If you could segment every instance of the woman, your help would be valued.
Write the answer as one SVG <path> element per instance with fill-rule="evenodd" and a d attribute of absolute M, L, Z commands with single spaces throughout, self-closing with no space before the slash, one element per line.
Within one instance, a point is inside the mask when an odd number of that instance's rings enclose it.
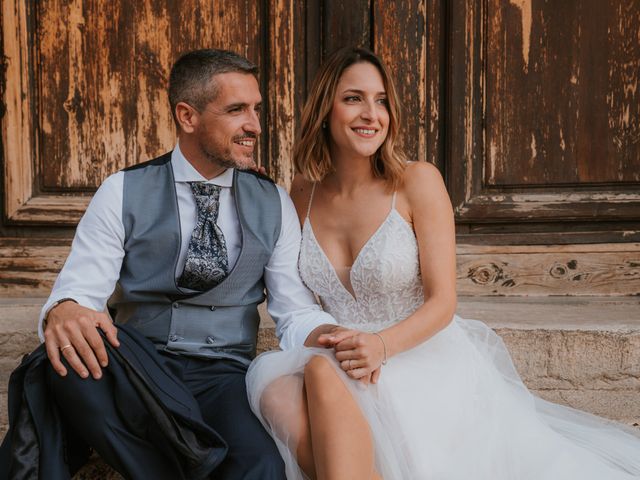
<path fill-rule="evenodd" d="M 406 163 L 397 143 L 400 120 L 398 98 L 386 67 L 370 51 L 349 48 L 334 53 L 320 70 L 303 113 L 300 138 L 293 157 L 300 175 L 294 180 L 291 194 L 303 227 L 299 267 L 302 278 L 344 329 L 320 338 L 327 349 L 305 348 L 264 354 L 255 361 L 247 377 L 252 408 L 276 440 L 288 467 L 288 478 L 411 479 L 587 479 L 602 480 L 640 478 L 640 438 L 629 428 L 533 397 L 521 381 L 501 340 L 485 324 L 455 317 L 455 238 L 452 208 L 438 170 L 426 163 Z"/>

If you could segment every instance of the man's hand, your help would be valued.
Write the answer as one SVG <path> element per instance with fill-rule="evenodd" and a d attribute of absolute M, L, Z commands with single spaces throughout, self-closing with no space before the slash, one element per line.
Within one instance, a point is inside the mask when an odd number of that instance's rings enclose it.
<path fill-rule="evenodd" d="M 105 333 L 108 340 L 114 347 L 118 347 L 117 330 L 107 313 L 100 313 L 72 302 L 68 301 L 59 304 L 48 313 L 46 328 L 44 332 L 45 342 L 48 357 L 55 371 L 62 376 L 66 376 L 67 371 L 60 358 L 61 353 L 74 370 L 83 378 L 87 378 L 90 372 L 94 379 L 101 379 L 102 372 L 101 367 L 106 367 L 108 363 L 108 357 L 103 340 L 97 329 L 99 328 Z"/>
<path fill-rule="evenodd" d="M 358 332 L 354 335 L 344 335 L 342 331 L 334 336 L 334 347 L 336 352 L 335 356 L 342 369 L 352 378 L 361 380 L 364 384 L 373 383 L 377 383 L 380 375 L 380 368 L 385 358 L 385 353 L 384 346 L 380 338 L 373 334 L 362 332 Z"/>

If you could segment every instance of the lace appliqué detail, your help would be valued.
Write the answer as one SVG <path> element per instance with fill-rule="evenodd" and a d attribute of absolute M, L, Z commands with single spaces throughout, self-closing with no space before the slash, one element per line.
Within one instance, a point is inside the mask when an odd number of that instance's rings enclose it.
<path fill-rule="evenodd" d="M 350 273 L 351 283 L 355 296 L 350 293 L 340 281 L 333 267 L 318 243 L 307 217 L 303 226 L 299 268 L 302 280 L 319 297 L 325 311 L 329 313 L 342 325 L 366 331 L 375 331 L 405 319 L 415 311 L 424 301 L 423 289 L 418 258 L 418 246 L 413 230 L 394 207 L 384 221 L 363 247 L 355 260 Z"/>

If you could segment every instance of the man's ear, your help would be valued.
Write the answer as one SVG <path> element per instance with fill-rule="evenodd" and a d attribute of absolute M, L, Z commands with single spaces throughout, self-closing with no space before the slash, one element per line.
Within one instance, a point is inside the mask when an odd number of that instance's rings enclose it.
<path fill-rule="evenodd" d="M 175 106 L 175 111 L 177 122 L 180 126 L 181 130 L 187 133 L 193 133 L 198 124 L 199 119 L 199 115 L 197 111 L 192 107 L 188 104 L 184 102 L 180 102 Z"/>

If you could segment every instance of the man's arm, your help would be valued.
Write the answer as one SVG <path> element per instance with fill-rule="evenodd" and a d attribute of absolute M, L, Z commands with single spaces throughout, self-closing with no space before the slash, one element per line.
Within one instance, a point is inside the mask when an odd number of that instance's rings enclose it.
<path fill-rule="evenodd" d="M 107 366 L 107 353 L 97 328 L 103 330 L 112 344 L 117 346 L 116 329 L 108 315 L 104 311 L 106 303 L 117 282 L 124 253 L 124 228 L 122 222 L 122 201 L 123 173 L 118 173 L 108 178 L 97 191 L 77 228 L 70 253 L 54 285 L 51 295 L 43 307 L 39 322 L 39 335 L 45 342 L 48 355 L 54 369 L 61 375 L 66 375 L 67 371 L 60 359 L 61 353 L 80 376 L 87 377 L 90 372 L 94 378 L 101 378 L 101 366 Z M 63 299 L 73 300 L 59 303 Z"/>
<path fill-rule="evenodd" d="M 322 310 L 315 300 L 314 296 L 303 283 L 298 272 L 298 259 L 301 237 L 299 221 L 293 204 L 285 190 L 278 186 L 282 208 L 282 223 L 280 236 L 264 273 L 267 292 L 267 301 L 268 311 L 276 323 L 276 334 L 280 341 L 281 348 L 286 349 L 301 345 L 312 346 L 324 346 L 318 342 L 318 337 L 324 333 L 329 333 L 339 328 L 334 318 Z"/>

